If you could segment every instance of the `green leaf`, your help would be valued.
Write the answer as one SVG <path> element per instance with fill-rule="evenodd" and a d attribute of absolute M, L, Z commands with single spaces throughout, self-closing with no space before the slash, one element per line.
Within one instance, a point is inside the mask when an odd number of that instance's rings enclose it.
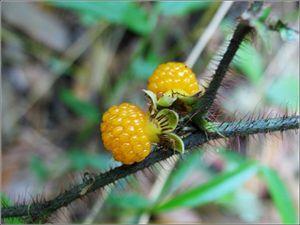
<path fill-rule="evenodd" d="M 298 224 L 298 220 L 296 212 L 296 209 L 293 204 L 292 198 L 289 193 L 284 184 L 284 183 L 275 171 L 267 167 L 263 166 L 262 166 L 260 170 L 266 182 L 273 201 L 281 217 L 282 222 L 286 224 Z"/>
<path fill-rule="evenodd" d="M 178 195 L 173 198 L 154 207 L 154 212 L 158 212 L 169 211 L 176 208 L 185 207 L 193 207 L 202 205 L 211 202 L 215 201 L 221 197 L 235 190 L 252 177 L 257 171 L 257 164 L 252 162 L 247 162 L 236 169 L 232 171 L 226 172 L 219 175 L 214 178 L 206 183 Z"/>
<path fill-rule="evenodd" d="M 98 123 L 100 120 L 100 113 L 98 109 L 95 106 L 88 102 L 78 99 L 72 92 L 72 91 L 65 89 L 64 89 L 59 93 L 59 97 L 70 109 L 71 110 L 78 115 L 83 117 L 93 122 Z"/>
<path fill-rule="evenodd" d="M 237 51 L 237 59 L 239 60 L 234 60 L 234 66 L 240 70 L 240 71 L 246 75 L 253 84 L 257 84 L 262 76 L 262 75 L 264 71 L 264 65 L 262 56 L 259 53 L 252 45 L 248 43 L 244 43 L 241 48 Z"/>
<path fill-rule="evenodd" d="M 135 2 L 131 1 L 115 2 L 98 2 L 82 1 L 78 2 L 74 1 L 49 1 L 48 3 L 57 7 L 66 9 L 74 11 L 80 16 L 81 20 L 89 25 L 92 25 L 97 22 L 104 19 L 111 23 L 127 26 L 131 30 L 140 34 L 144 35 L 149 34 L 152 30 L 155 24 L 152 20 L 149 20 L 147 13 L 140 5 Z"/>
<path fill-rule="evenodd" d="M 168 1 L 161 1 L 157 3 L 158 12 L 159 10 L 160 14 L 162 14 L 166 16 L 183 16 L 188 14 L 194 11 L 196 11 L 200 9 L 204 9 L 208 7 L 210 3 L 209 1 L 180 1 L 176 2 Z"/>
<path fill-rule="evenodd" d="M 279 105 L 283 106 L 287 104 L 293 108 L 297 108 L 299 103 L 299 78 L 295 76 L 286 76 L 282 77 L 281 75 L 281 78 L 274 83 L 271 87 L 267 89 L 266 94 L 266 98 L 270 101 L 278 105 Z"/>
<path fill-rule="evenodd" d="M 24 223 L 20 218 L 16 217 L 11 217 L 13 218 L 8 218 L 4 219 L 2 218 L 1 222 L 3 219 L 4 224 L 24 224 Z M 1 208 L 3 207 L 12 206 L 11 201 L 4 193 L 0 192 L 1 202 Z"/>

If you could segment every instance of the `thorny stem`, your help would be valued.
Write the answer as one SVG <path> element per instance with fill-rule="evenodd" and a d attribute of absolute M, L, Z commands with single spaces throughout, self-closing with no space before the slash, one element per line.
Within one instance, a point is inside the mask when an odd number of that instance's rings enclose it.
<path fill-rule="evenodd" d="M 218 66 L 209 85 L 204 94 L 195 105 L 193 110 L 191 114 L 192 116 L 192 121 L 199 121 L 208 111 L 213 103 L 216 96 L 218 90 L 221 85 L 222 81 L 225 76 L 230 64 L 234 57 L 240 45 L 245 38 L 253 29 L 250 25 L 248 20 L 241 19 L 235 30 L 232 38 L 230 41 L 229 45 Z"/>
<path fill-rule="evenodd" d="M 173 150 L 169 149 L 170 150 L 158 150 L 153 152 L 142 162 L 131 165 L 123 165 L 96 176 L 89 179 L 84 179 L 83 182 L 78 184 L 67 190 L 51 200 L 29 204 L 6 207 L 2 208 L 1 214 L 2 218 L 15 217 L 27 217 L 34 221 L 39 218 L 44 217 L 69 204 L 75 200 L 81 198 L 94 191 L 114 183 L 119 180 L 151 166 L 176 154 Z M 187 150 L 192 150 L 201 145 L 211 140 L 227 137 L 226 138 L 244 135 L 263 133 L 278 131 L 283 131 L 291 129 L 299 129 L 300 123 L 300 116 L 290 116 L 268 119 L 262 119 L 249 121 L 231 122 L 227 122 L 217 125 L 218 132 L 206 134 L 200 131 L 195 132 L 184 139 L 184 142 Z"/>
<path fill-rule="evenodd" d="M 203 115 L 207 113 L 214 101 L 217 91 L 218 90 L 231 62 L 235 55 L 237 50 L 238 50 L 239 46 L 244 39 L 247 34 L 249 34 L 252 29 L 250 26 L 243 23 L 240 23 L 237 27 L 231 40 L 229 46 L 222 59 L 214 75 L 213 74 L 213 78 L 205 92 L 205 93 L 200 99 L 195 106 L 195 110 L 194 110 L 193 114 L 196 114 L 193 117 L 194 120 L 199 120 Z"/>

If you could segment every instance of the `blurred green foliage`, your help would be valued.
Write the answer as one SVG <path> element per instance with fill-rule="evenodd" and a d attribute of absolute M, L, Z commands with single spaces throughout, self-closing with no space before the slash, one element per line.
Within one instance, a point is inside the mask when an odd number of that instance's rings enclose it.
<path fill-rule="evenodd" d="M 98 123 L 101 117 L 99 110 L 92 104 L 86 101 L 81 100 L 76 97 L 73 93 L 72 91 L 66 89 L 62 89 L 60 93 L 59 94 L 59 98 L 75 113 L 79 116 L 83 117 L 92 122 Z"/>
<path fill-rule="evenodd" d="M 153 54 L 149 54 L 146 58 L 139 55 L 132 63 L 130 70 L 131 70 L 134 77 L 135 78 L 141 80 L 146 81 L 155 69 L 160 63 L 159 57 L 152 52 L 151 53 Z"/>
<path fill-rule="evenodd" d="M 233 191 L 240 186 L 257 172 L 257 165 L 252 162 L 248 162 L 243 164 L 237 168 L 231 171 L 226 172 L 216 176 L 209 181 L 197 187 L 187 191 L 172 198 L 160 204 L 154 208 L 154 212 L 162 212 L 174 209 L 180 207 L 193 207 L 205 204 L 209 202 L 215 201 L 226 194 Z"/>
<path fill-rule="evenodd" d="M 101 2 L 74 2 L 54 1 L 50 1 L 47 3 L 57 7 L 72 10 L 78 14 L 80 18 L 83 23 L 88 25 L 92 25 L 102 19 L 106 20 L 111 23 L 123 25 L 127 27 L 131 30 L 137 33 L 142 35 L 146 35 L 150 33 L 154 28 L 157 19 L 157 15 L 159 14 L 167 16 L 183 16 L 188 14 L 194 11 L 208 7 L 211 1 L 180 2 L 166 2 L 164 1 L 155 3 L 155 7 L 150 14 L 146 9 L 136 2 L 128 1 L 118 2 L 118 5 L 114 2 L 105 1 Z"/>
<path fill-rule="evenodd" d="M 46 164 L 45 160 L 36 155 L 32 155 L 30 161 L 29 165 L 31 170 L 36 176 L 40 182 L 44 182 L 52 178 L 57 176 L 57 174 L 63 174 L 67 172 L 82 171 L 87 169 L 91 169 L 100 171 L 104 171 L 108 169 L 111 165 L 111 159 L 109 155 L 104 153 L 91 153 L 86 151 L 82 149 L 71 149 L 63 154 L 62 154 L 50 164 Z"/>
<path fill-rule="evenodd" d="M 254 85 L 258 84 L 263 74 L 264 70 L 264 61 L 262 57 L 258 51 L 254 48 L 252 44 L 244 42 L 237 52 L 237 60 L 234 61 L 234 66 L 238 69 L 249 78 L 249 79 Z"/>
<path fill-rule="evenodd" d="M 114 2 L 94 2 L 56 1 L 52 1 L 48 3 L 58 7 L 75 11 L 79 15 L 82 22 L 88 25 L 93 25 L 98 22 L 102 19 L 106 20 L 111 23 L 116 24 L 124 25 L 131 30 L 140 34 L 145 35 L 149 34 L 155 25 L 155 21 L 152 20 L 156 18 L 154 15 L 151 19 L 147 12 L 135 2 L 129 1 L 120 2 L 117 4 Z"/>
<path fill-rule="evenodd" d="M 267 90 L 266 95 L 267 100 L 271 101 L 271 102 L 283 107 L 286 106 L 290 109 L 296 109 L 299 105 L 299 77 L 295 76 L 287 75 L 283 76 L 279 76 L 280 78 L 277 82 L 273 82 L 275 83 Z"/>
<path fill-rule="evenodd" d="M 183 160 L 179 162 L 170 175 L 167 180 L 163 187 L 163 188 L 159 197 L 160 200 L 164 199 L 173 194 L 180 186 L 185 180 L 189 178 L 189 174 L 194 170 L 199 168 L 199 158 L 200 158 L 202 154 L 202 150 L 200 149 L 196 151 L 195 151 L 190 154 L 187 155 Z"/>
<path fill-rule="evenodd" d="M 91 168 L 96 169 L 102 171 L 107 169 L 109 164 L 109 156 L 104 154 L 94 153 L 87 153 L 86 151 L 77 149 L 74 149 L 69 152 L 68 157 L 70 161 L 70 165 L 73 170 L 76 170 L 81 171 L 87 168 Z"/>
<path fill-rule="evenodd" d="M 236 153 L 226 150 L 222 150 L 220 154 L 226 163 L 224 171 L 217 175 L 211 173 L 211 179 L 191 189 L 184 190 L 180 193 L 174 193 L 185 180 L 195 170 L 199 169 L 199 160 L 203 156 L 197 151 L 192 153 L 175 169 L 172 172 L 165 183 L 157 202 L 151 202 L 137 192 L 132 191 L 121 193 L 119 189 L 112 192 L 107 200 L 109 207 L 117 208 L 123 210 L 120 214 L 128 215 L 128 213 L 134 215 L 149 211 L 155 214 L 171 211 L 180 208 L 190 208 L 202 206 L 209 203 L 215 203 L 238 215 L 246 222 L 257 222 L 263 213 L 263 206 L 261 201 L 258 196 L 246 189 L 243 185 L 253 177 L 259 175 L 265 181 L 274 203 L 282 220 L 286 224 L 297 223 L 298 219 L 294 205 L 288 190 L 286 188 L 284 183 L 274 170 L 265 166 L 261 166 L 258 162 L 250 161 L 246 158 Z"/>
<path fill-rule="evenodd" d="M 172 1 L 161 1 L 157 3 L 157 7 L 160 14 L 167 16 L 183 16 L 188 14 L 194 11 L 208 7 L 211 2 L 212 1 L 188 1 L 176 2 L 176 3 Z"/>
<path fill-rule="evenodd" d="M 47 180 L 49 175 L 49 171 L 45 164 L 41 158 L 35 155 L 34 154 L 31 158 L 30 163 L 30 169 L 33 171 L 40 181 L 45 181 Z"/>
<path fill-rule="evenodd" d="M 138 211 L 142 211 L 147 210 L 150 206 L 151 205 L 148 199 L 141 195 L 137 193 L 122 193 L 115 191 L 111 194 L 110 194 L 108 200 L 107 198 L 107 202 L 111 205 L 109 206 L 114 206 L 117 208 L 129 211 L 133 211 L 132 210 L 136 212 Z"/>
<path fill-rule="evenodd" d="M 222 151 L 223 158 L 227 163 L 227 169 L 222 173 L 212 178 L 211 180 L 192 189 L 185 191 L 155 205 L 153 211 L 157 213 L 168 211 L 183 207 L 194 207 L 213 202 L 223 205 L 238 213 L 241 217 L 250 222 L 255 222 L 261 214 L 259 211 L 255 210 L 260 204 L 257 198 L 249 193 L 245 196 L 246 190 L 241 189 L 242 185 L 252 177 L 256 175 L 262 174 L 262 178 L 266 181 L 267 186 L 270 192 L 274 203 L 282 219 L 282 222 L 286 224 L 295 223 L 298 221 L 295 207 L 288 190 L 286 188 L 284 183 L 274 170 L 242 157 L 238 154 L 232 152 L 228 151 Z M 253 204 L 254 208 L 250 209 L 248 208 L 249 204 Z M 185 176 L 188 176 L 189 172 L 187 170 Z M 188 159 L 194 161 L 195 157 Z M 168 178 L 172 181 L 172 175 Z M 243 205 L 247 205 L 247 207 L 242 207 Z"/>
<path fill-rule="evenodd" d="M 293 204 L 293 202 L 288 190 L 287 189 L 284 183 L 278 175 L 276 171 L 265 166 L 262 166 L 260 169 L 262 176 L 265 180 L 269 190 L 274 203 L 281 217 L 281 219 L 284 224 L 296 224 L 299 222 L 297 216 L 296 210 Z"/>
<path fill-rule="evenodd" d="M 241 187 L 234 191 L 221 197 L 220 199 L 216 200 L 216 204 L 217 204 L 223 207 L 230 212 L 235 215 L 237 215 L 244 221 L 248 223 L 254 223 L 258 221 L 260 221 L 259 220 L 263 214 L 263 206 L 262 202 L 259 197 L 259 196 L 243 187 Z"/>
<path fill-rule="evenodd" d="M 283 41 L 296 41 L 299 36 L 299 31 L 297 31 L 287 26 L 288 25 L 284 23 L 280 20 L 278 20 L 274 25 L 270 27 L 272 29 L 279 32 L 281 37 Z"/>

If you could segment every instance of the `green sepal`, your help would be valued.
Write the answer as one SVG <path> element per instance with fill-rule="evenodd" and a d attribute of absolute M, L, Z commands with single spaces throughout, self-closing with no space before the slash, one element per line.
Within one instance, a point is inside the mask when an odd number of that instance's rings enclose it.
<path fill-rule="evenodd" d="M 156 115 L 154 119 L 156 123 L 160 129 L 162 134 L 171 132 L 176 129 L 176 128 L 178 124 L 179 118 L 178 114 L 174 111 L 169 109 L 161 109 Z"/>
<path fill-rule="evenodd" d="M 187 110 L 199 99 L 200 94 L 198 93 L 192 96 L 188 96 L 180 93 L 176 93 L 170 92 L 172 93 L 164 93 L 162 97 L 159 98 L 157 102 L 157 106 L 164 107 L 170 107 L 177 99 L 179 105 L 183 105 Z"/>
<path fill-rule="evenodd" d="M 165 94 L 163 96 L 158 99 L 157 104 L 162 107 L 168 107 L 172 105 L 177 99 L 177 96 L 172 96 Z"/>
<path fill-rule="evenodd" d="M 166 135 L 169 142 L 170 144 L 171 142 L 171 146 L 173 149 L 181 154 L 183 154 L 185 150 L 185 148 L 183 140 L 177 135 L 173 133 L 167 133 L 169 134 L 164 134 Z"/>
<path fill-rule="evenodd" d="M 178 99 L 179 99 L 187 105 L 189 105 L 189 106 L 194 104 L 199 98 L 197 94 L 196 95 L 190 96 L 178 95 Z"/>
<path fill-rule="evenodd" d="M 149 112 L 150 110 L 150 115 L 154 115 L 157 111 L 157 101 L 158 103 L 156 95 L 152 91 L 143 89 L 142 91 L 144 92 L 150 101 Z"/>

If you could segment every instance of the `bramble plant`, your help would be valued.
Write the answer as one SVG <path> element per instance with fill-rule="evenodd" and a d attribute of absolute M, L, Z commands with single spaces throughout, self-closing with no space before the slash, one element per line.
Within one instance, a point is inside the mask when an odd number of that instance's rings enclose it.
<path fill-rule="evenodd" d="M 177 62 L 169 62 L 159 65 L 148 80 L 147 90 L 143 90 L 148 102 L 148 110 L 144 111 L 131 103 L 123 103 L 117 106 L 112 106 L 104 113 L 100 126 L 103 144 L 107 150 L 111 152 L 115 160 L 124 164 L 103 173 L 94 175 L 86 173 L 82 182 L 61 193 L 53 199 L 3 207 L 1 212 L 2 218 L 11 218 L 20 217 L 29 222 L 43 221 L 57 210 L 68 205 L 74 201 L 83 197 L 88 194 L 112 184 L 119 180 L 178 154 L 182 154 L 193 151 L 198 147 L 213 140 L 263 133 L 299 129 L 300 123 L 300 115 L 285 115 L 281 117 L 243 120 L 231 122 L 217 122 L 210 119 L 208 115 L 216 98 L 217 92 L 220 87 L 232 61 L 242 43 L 249 35 L 262 27 L 267 28 L 266 19 L 270 13 L 269 8 L 264 8 L 261 3 L 254 3 L 240 18 L 229 44 L 218 65 L 207 87 L 199 84 L 193 71 L 185 63 Z M 217 192 L 214 196 L 206 196 L 199 201 L 204 204 L 217 196 L 229 192 L 235 185 L 227 179 L 231 176 L 239 180 L 241 175 L 245 175 L 245 179 L 259 170 L 266 176 L 269 183 L 277 181 L 269 170 L 265 168 L 258 168 L 256 164 L 251 162 L 219 177 L 219 179 L 227 182 L 221 192 Z M 195 206 L 193 199 L 188 199 L 190 193 L 197 193 L 200 189 L 205 192 L 206 187 L 215 185 L 218 181 L 213 181 L 198 189 L 194 189 L 184 195 L 179 195 L 174 199 L 149 207 L 154 213 L 170 209 L 176 205 L 176 201 L 181 202 L 186 206 Z M 288 217 L 283 214 L 283 222 L 296 222 L 296 217 Z M 273 192 L 279 191 L 275 188 Z M 285 189 L 280 186 L 281 190 Z"/>
<path fill-rule="evenodd" d="M 113 106 L 104 114 L 101 126 L 102 140 L 106 148 L 111 151 L 116 161 L 119 161 L 127 165 L 144 160 L 150 154 L 151 148 L 151 144 L 156 143 L 160 147 L 168 149 L 170 148 L 182 154 L 184 153 L 184 144 L 182 138 L 172 131 L 176 130 L 179 121 L 182 121 L 181 115 L 186 115 L 191 111 L 193 106 L 196 102 L 204 93 L 205 89 L 198 84 L 196 77 L 192 70 L 186 64 L 179 62 L 168 62 L 159 66 L 150 77 L 148 83 L 148 90 L 143 90 L 149 100 L 149 108 L 146 114 L 136 106 L 127 103 L 123 103 L 119 106 Z M 203 132 L 214 132 L 212 124 L 203 119 L 202 125 Z M 187 134 L 181 133 L 182 137 Z M 154 150 L 159 148 L 152 148 Z"/>

